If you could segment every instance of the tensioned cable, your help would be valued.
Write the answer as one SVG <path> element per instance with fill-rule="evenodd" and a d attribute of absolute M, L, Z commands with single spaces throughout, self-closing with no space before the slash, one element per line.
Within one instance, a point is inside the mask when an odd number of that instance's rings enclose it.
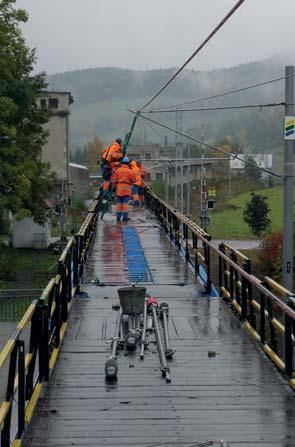
<path fill-rule="evenodd" d="M 244 146 L 247 139 L 250 134 L 250 133 L 254 128 L 257 122 L 262 110 L 262 106 L 257 112 L 256 116 L 255 116 L 253 121 L 250 125 L 246 133 L 239 146 L 238 152 L 239 150 L 239 153 Z"/>
<path fill-rule="evenodd" d="M 175 107 L 175 108 L 195 103 L 202 102 L 208 100 L 217 98 L 232 94 L 241 92 L 254 88 L 283 80 L 284 80 L 290 77 L 291 77 L 295 76 L 293 75 L 294 74 L 286 76 L 277 78 L 248 86 L 239 88 L 234 90 L 228 91 L 210 96 L 197 99 L 181 103 L 164 106 L 161 107 L 161 109 L 170 108 Z M 152 109 L 153 111 L 157 111 L 157 109 Z"/>
<path fill-rule="evenodd" d="M 144 121 L 144 122 L 156 135 L 162 139 L 166 138 L 165 137 L 164 135 L 160 134 L 160 132 L 159 132 L 155 129 L 154 128 L 148 121 Z"/>
<path fill-rule="evenodd" d="M 227 110 L 236 109 L 240 109 L 259 108 L 276 107 L 285 105 L 285 102 L 281 102 L 277 103 L 257 104 L 256 104 L 229 106 L 214 107 L 196 108 L 183 109 L 179 108 L 173 109 L 158 109 L 146 111 L 141 112 L 141 116 L 144 114 L 161 113 L 184 112 L 190 112 L 211 111 Z"/>
<path fill-rule="evenodd" d="M 207 147 L 223 154 L 227 156 L 228 160 L 234 158 L 239 160 L 249 165 L 276 177 L 281 178 L 283 178 L 283 176 L 267 169 L 257 166 L 257 164 L 252 163 L 236 154 L 234 155 L 230 155 L 225 151 L 218 147 L 196 138 L 172 128 L 164 124 L 147 117 L 148 116 L 141 115 L 142 118 L 168 130 L 180 135 L 192 141 L 202 144 Z M 139 113 L 129 109 L 127 109 L 130 113 L 135 114 Z"/>
<path fill-rule="evenodd" d="M 234 6 L 208 36 L 201 44 L 185 62 L 168 80 L 154 95 L 148 102 L 144 104 L 140 111 L 142 111 L 156 99 L 172 82 L 180 73 L 201 50 L 222 27 L 238 9 L 244 2 L 246 0 L 239 0 Z"/>

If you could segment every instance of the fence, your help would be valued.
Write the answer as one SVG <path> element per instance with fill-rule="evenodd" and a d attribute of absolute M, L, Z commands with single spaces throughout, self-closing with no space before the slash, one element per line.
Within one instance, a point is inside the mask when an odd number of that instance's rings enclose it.
<path fill-rule="evenodd" d="M 67 328 L 67 323 L 73 297 L 79 290 L 90 249 L 92 244 L 98 217 L 98 200 L 94 200 L 78 233 L 69 241 L 58 262 L 57 274 L 49 281 L 40 298 L 32 301 L 4 348 L 0 354 L 0 372 L 4 372 L 7 366 L 7 386 L 5 392 L 5 397 L 0 409 L 1 447 L 20 446 L 26 426 L 31 420 L 41 392 L 43 384 L 48 381 L 57 359 L 58 353 Z M 17 422 L 17 431 L 11 421 L 15 414 Z M 29 337 L 25 336 L 25 328 L 29 328 Z"/>
<path fill-rule="evenodd" d="M 210 235 L 196 224 L 156 196 L 151 190 L 146 190 L 146 205 L 154 212 L 164 230 L 185 258 L 193 267 L 196 276 L 200 277 L 204 283 L 206 294 L 210 295 L 217 289 L 217 294 L 224 299 L 239 317 L 246 329 L 261 346 L 263 350 L 289 381 L 291 387 L 295 389 L 294 343 L 295 339 L 295 300 L 294 295 L 270 278 L 265 277 L 261 280 L 254 275 L 251 270 L 251 261 L 241 253 L 226 244 L 220 244 L 218 248 L 212 244 Z M 215 279 L 213 287 L 212 281 L 213 277 Z"/>

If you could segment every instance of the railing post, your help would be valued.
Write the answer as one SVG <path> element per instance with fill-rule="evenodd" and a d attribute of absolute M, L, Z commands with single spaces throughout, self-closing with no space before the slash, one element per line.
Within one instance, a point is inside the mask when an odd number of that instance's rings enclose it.
<path fill-rule="evenodd" d="M 17 439 L 21 439 L 25 426 L 25 396 L 26 398 L 25 391 L 25 346 L 24 341 L 17 341 L 18 349 L 18 424 Z"/>
<path fill-rule="evenodd" d="M 241 319 L 243 320 L 247 320 L 248 315 L 247 308 L 247 282 L 244 276 L 242 274 L 241 281 Z"/>
<path fill-rule="evenodd" d="M 294 347 L 293 348 L 292 331 L 292 319 L 285 313 L 284 323 L 285 323 L 284 346 L 285 371 L 286 375 L 290 378 L 292 377 L 293 369 L 293 355 L 294 355 L 293 351 Z M 291 308 L 293 308 L 291 298 L 295 299 L 294 298 L 294 296 L 288 296 L 287 299 L 286 304 Z"/>
<path fill-rule="evenodd" d="M 76 291 L 78 292 L 79 284 L 79 236 L 77 235 L 75 235 L 75 237 L 73 249 L 73 272 L 74 286 L 76 287 Z"/>
<path fill-rule="evenodd" d="M 194 264 L 195 275 L 199 275 L 199 264 L 198 247 L 198 238 L 196 234 L 194 233 L 192 233 L 193 243 L 193 247 L 195 255 L 195 259 Z"/>
<path fill-rule="evenodd" d="M 241 304 L 241 291 L 239 285 L 239 274 L 237 270 L 235 269 L 234 268 L 233 275 L 234 286 L 235 292 L 235 296 L 236 300 L 239 305 Z M 234 263 L 237 264 L 238 264 L 236 253 L 232 252 L 231 257 Z"/>
<path fill-rule="evenodd" d="M 164 230 L 167 235 L 168 233 L 168 211 L 166 207 L 164 207 Z"/>
<path fill-rule="evenodd" d="M 171 212 L 170 210 L 168 216 L 169 214 L 168 222 L 169 220 L 169 232 L 170 240 L 173 241 L 173 219 L 171 213 Z"/>
<path fill-rule="evenodd" d="M 175 241 L 176 247 L 177 247 L 179 251 L 181 247 L 180 240 L 180 235 L 179 237 L 180 229 L 179 220 L 175 215 Z"/>
<path fill-rule="evenodd" d="M 230 272 L 229 287 L 230 297 L 230 301 L 233 302 L 234 296 L 234 269 L 232 265 L 230 265 Z M 230 258 L 233 262 L 234 261 L 233 252 L 232 250 L 230 254 Z"/>
<path fill-rule="evenodd" d="M 260 295 L 260 331 L 259 329 L 260 340 L 263 345 L 265 344 L 265 296 L 262 292 Z"/>
<path fill-rule="evenodd" d="M 219 254 L 218 259 L 218 269 L 219 287 L 219 293 L 220 297 L 224 297 L 224 294 L 222 290 L 221 289 L 223 286 L 223 277 L 224 279 L 223 270 L 224 265 L 223 260 L 223 259 Z M 220 251 L 223 253 L 225 252 L 225 248 L 223 243 L 220 243 L 218 247 L 219 251 Z"/>
<path fill-rule="evenodd" d="M 66 322 L 68 317 L 68 303 L 67 282 L 66 271 L 66 267 L 62 261 L 58 261 L 58 272 L 61 276 L 62 289 L 61 294 L 61 317 L 63 322 Z"/>
<path fill-rule="evenodd" d="M 183 228 L 185 243 L 185 258 L 187 262 L 190 260 L 189 246 L 188 239 L 188 229 L 187 225 L 183 224 Z"/>
<path fill-rule="evenodd" d="M 268 316 L 269 327 L 270 341 L 270 347 L 275 351 L 273 352 L 277 352 L 277 342 L 275 330 L 272 321 L 273 323 L 273 313 L 272 302 L 270 298 L 268 297 L 266 297 L 267 308 Z M 269 287 L 267 281 L 265 281 L 265 288 L 269 289 Z"/>
<path fill-rule="evenodd" d="M 212 289 L 211 274 L 211 256 L 209 244 L 208 246 L 206 243 L 205 248 L 205 259 L 207 276 L 206 287 L 205 286 L 206 292 L 206 293 L 211 294 Z M 207 235 L 206 238 L 208 241 L 209 243 L 211 240 L 211 236 Z"/>
<path fill-rule="evenodd" d="M 73 268 L 74 270 L 73 263 L 73 245 L 67 255 L 66 261 L 67 267 L 67 299 L 69 303 L 72 299 L 72 291 L 73 285 L 72 281 L 73 275 Z"/>
<path fill-rule="evenodd" d="M 42 309 L 42 334 L 39 347 L 39 355 L 42 359 L 42 380 L 45 381 L 49 381 L 49 345 L 48 322 L 48 310 L 47 305 L 43 304 Z"/>
<path fill-rule="evenodd" d="M 43 312 L 43 306 L 44 305 L 39 302 L 36 307 L 37 315 L 37 347 L 38 351 L 39 371 L 39 383 L 43 382 L 44 370 L 44 361 L 43 340 L 43 327 L 44 323 Z"/>
<path fill-rule="evenodd" d="M 80 285 L 83 277 L 84 269 L 84 260 L 85 252 L 84 254 L 85 246 L 85 237 L 84 235 L 80 235 L 80 240 L 79 259 L 79 283 Z"/>
<path fill-rule="evenodd" d="M 252 285 L 248 280 L 247 283 L 247 299 L 249 306 L 249 322 L 251 326 L 255 329 L 256 329 L 256 321 L 255 312 L 252 305 L 253 291 Z M 244 264 L 243 267 L 245 271 L 249 274 L 251 274 L 251 260 L 247 259 Z"/>
<path fill-rule="evenodd" d="M 33 315 L 31 321 L 30 341 L 29 344 L 29 352 L 32 356 L 32 358 L 27 371 L 26 378 L 26 400 L 29 400 L 33 392 L 34 382 L 34 374 L 37 356 L 38 346 L 38 342 L 39 332 L 38 334 L 39 316 L 40 306 L 37 304 Z"/>
<path fill-rule="evenodd" d="M 54 314 L 54 318 L 53 325 L 55 328 L 54 346 L 57 348 L 60 344 L 60 338 L 61 318 L 61 304 L 60 289 L 60 285 L 59 283 L 55 283 L 54 288 L 54 300 L 56 305 L 56 309 Z"/>
<path fill-rule="evenodd" d="M 6 397 L 5 401 L 10 403 L 10 407 L 5 419 L 1 433 L 1 447 L 10 447 L 10 437 L 11 423 L 12 407 L 12 403 L 14 391 L 14 384 L 16 372 L 17 354 L 18 349 L 16 343 L 10 356 L 8 379 Z"/>

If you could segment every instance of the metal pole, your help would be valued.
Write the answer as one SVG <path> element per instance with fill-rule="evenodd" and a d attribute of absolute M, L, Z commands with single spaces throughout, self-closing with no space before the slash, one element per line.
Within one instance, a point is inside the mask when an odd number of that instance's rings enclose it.
<path fill-rule="evenodd" d="M 231 173 L 232 175 L 231 168 L 231 159 L 229 159 L 229 164 L 228 181 L 228 197 L 232 198 L 232 180 Z"/>
<path fill-rule="evenodd" d="M 153 319 L 155 333 L 160 361 L 162 374 L 166 378 L 166 382 L 169 383 L 171 382 L 170 372 L 168 367 L 167 366 L 166 358 L 162 341 L 158 322 L 157 309 L 157 305 L 152 303 L 151 307 Z"/>
<path fill-rule="evenodd" d="M 122 308 L 120 308 L 117 319 L 115 333 L 113 340 L 112 347 L 112 353 L 109 359 L 106 361 L 105 366 L 105 373 L 106 379 L 111 380 L 117 380 L 118 366 L 116 358 L 120 334 L 121 324 Z"/>
<path fill-rule="evenodd" d="M 168 203 L 169 199 L 169 169 L 168 164 L 165 168 L 165 180 L 164 189 L 165 195 L 165 202 Z"/>
<path fill-rule="evenodd" d="M 143 359 L 144 359 L 144 352 L 146 344 L 146 337 L 147 319 L 147 304 L 146 299 L 144 305 L 143 323 L 143 327 L 141 337 L 141 341 L 140 358 Z"/>
<path fill-rule="evenodd" d="M 190 164 L 188 164 L 187 167 L 187 207 L 186 214 L 189 215 L 190 215 L 191 211 L 191 189 L 190 181 L 191 183 L 190 174 Z M 187 158 L 190 159 L 190 152 L 191 146 L 192 145 L 188 144 L 187 154 Z"/>
<path fill-rule="evenodd" d="M 174 202 L 174 207 L 177 208 L 177 204 L 178 190 L 178 164 L 176 160 L 175 162 L 175 167 L 174 165 L 175 171 L 175 179 Z M 178 158 L 177 153 L 178 155 L 176 144 L 175 142 L 175 160 L 179 159 Z"/>
<path fill-rule="evenodd" d="M 171 349 L 169 335 L 168 322 L 168 318 L 169 308 L 167 303 L 161 303 L 160 307 L 161 317 L 163 325 L 163 329 L 165 348 L 165 353 L 166 359 L 172 359 L 173 357 L 174 351 Z"/>
<path fill-rule="evenodd" d="M 176 151 L 176 159 L 180 161 L 175 162 L 175 208 L 176 208 L 183 213 L 183 149 L 182 136 L 177 132 L 175 139 Z M 183 129 L 182 122 L 182 112 L 176 110 L 176 127 L 177 131 L 181 133 Z"/>
<path fill-rule="evenodd" d="M 293 181 L 294 175 L 293 162 L 294 140 L 285 140 L 284 167 L 284 217 L 283 240 L 283 283 L 285 288 L 289 290 L 293 290 Z M 286 66 L 285 71 L 286 80 L 285 81 L 285 116 L 294 116 L 294 66 Z"/>

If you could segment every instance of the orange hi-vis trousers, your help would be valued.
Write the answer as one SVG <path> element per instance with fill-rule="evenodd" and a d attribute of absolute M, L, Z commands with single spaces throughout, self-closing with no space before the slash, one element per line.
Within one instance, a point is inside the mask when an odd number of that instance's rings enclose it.
<path fill-rule="evenodd" d="M 139 189 L 139 200 L 141 204 L 144 204 L 145 199 L 144 194 L 144 186 L 140 186 Z"/>
<path fill-rule="evenodd" d="M 133 205 L 136 206 L 140 206 L 139 191 L 139 186 L 135 184 L 133 185 L 132 186 L 132 191 Z"/>
<path fill-rule="evenodd" d="M 116 215 L 117 221 L 121 221 L 121 217 L 123 221 L 127 221 L 128 220 L 128 216 L 129 204 L 128 204 L 130 196 L 117 196 Z"/>

